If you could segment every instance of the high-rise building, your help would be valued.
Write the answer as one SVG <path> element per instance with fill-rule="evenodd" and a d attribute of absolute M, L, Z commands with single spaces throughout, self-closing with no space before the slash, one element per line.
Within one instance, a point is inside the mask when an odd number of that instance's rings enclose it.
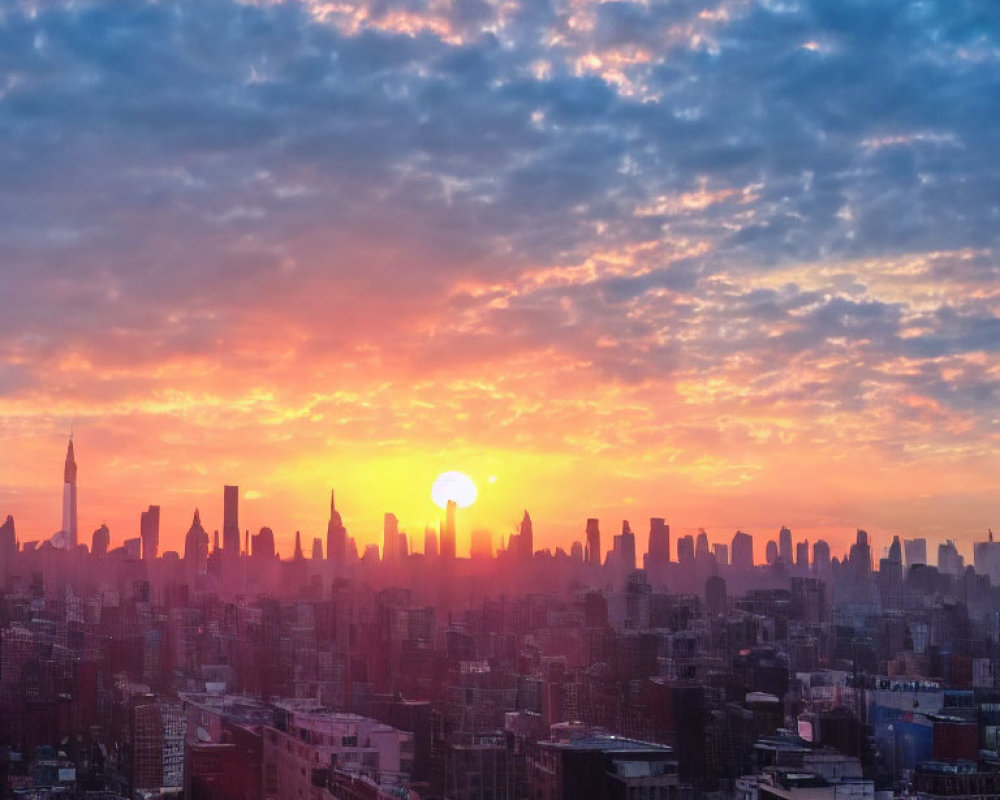
<path fill-rule="evenodd" d="M 636 556 L 635 537 L 627 520 L 623 520 L 622 527 L 622 533 L 618 536 L 614 537 L 614 549 L 616 560 L 622 570 L 626 573 L 633 572 L 636 568 Z"/>
<path fill-rule="evenodd" d="M 724 567 L 729 565 L 729 545 L 721 543 L 717 543 L 712 545 L 712 551 L 718 566 Z"/>
<path fill-rule="evenodd" d="M 209 537 L 201 523 L 199 510 L 195 509 L 192 524 L 185 537 L 184 559 L 186 571 L 190 579 L 197 575 L 204 574 L 207 568 Z"/>
<path fill-rule="evenodd" d="M 392 513 L 388 512 L 384 514 L 383 529 L 383 541 L 382 560 L 387 563 L 391 562 L 395 562 L 399 560 L 399 529 L 397 517 Z"/>
<path fill-rule="evenodd" d="M 318 537 L 314 537 L 312 547 L 311 558 L 315 560 L 323 560 L 323 546 L 322 539 Z"/>
<path fill-rule="evenodd" d="M 588 518 L 586 526 L 586 534 L 585 563 L 598 566 L 602 564 L 599 522 L 598 518 Z"/>
<path fill-rule="evenodd" d="M 158 554 L 160 511 L 160 507 L 156 505 L 150 505 L 147 511 L 141 512 L 140 521 L 140 536 L 142 543 L 142 559 L 148 561 L 157 559 Z"/>
<path fill-rule="evenodd" d="M 792 535 L 789 528 L 782 526 L 779 532 L 778 547 L 778 557 L 783 561 L 785 565 L 790 567 L 793 563 L 793 552 Z"/>
<path fill-rule="evenodd" d="M 301 533 L 297 529 L 295 536 L 295 540 L 293 554 L 293 561 L 302 561 L 304 557 L 301 540 Z"/>
<path fill-rule="evenodd" d="M 704 529 L 701 529 L 697 535 L 695 549 L 695 556 L 696 560 L 704 561 L 709 558 L 711 554 L 707 533 Z"/>
<path fill-rule="evenodd" d="M 694 537 L 691 535 L 686 535 L 678 538 L 677 543 L 677 551 L 678 563 L 685 565 L 693 565 L 695 560 L 695 548 Z"/>
<path fill-rule="evenodd" d="M 520 557 L 522 561 L 532 560 L 534 554 L 533 539 L 533 527 L 531 519 L 527 510 L 525 510 L 519 529 L 519 535 Z"/>
<path fill-rule="evenodd" d="M 92 535 L 91 554 L 96 557 L 102 558 L 107 555 L 110 542 L 110 534 L 107 524 L 102 524 L 99 528 L 94 531 Z"/>
<path fill-rule="evenodd" d="M 796 544 L 796 552 L 795 565 L 800 570 L 807 570 L 809 566 L 809 543 L 807 539 Z"/>
<path fill-rule="evenodd" d="M 829 573 L 831 566 L 831 553 L 829 544 L 824 540 L 820 539 L 815 542 L 813 546 L 813 571 L 818 575 L 823 575 Z"/>
<path fill-rule="evenodd" d="M 749 569 L 754 566 L 753 539 L 751 535 L 741 531 L 737 531 L 734 536 L 731 543 L 732 565 L 738 569 Z"/>
<path fill-rule="evenodd" d="M 765 551 L 765 557 L 766 563 L 770 566 L 776 565 L 779 559 L 779 549 L 777 544 L 773 539 L 766 542 Z"/>
<path fill-rule="evenodd" d="M 235 560 L 240 551 L 240 542 L 238 517 L 239 495 L 239 486 L 226 485 L 224 489 L 224 517 L 222 547 L 225 560 Z"/>
<path fill-rule="evenodd" d="M 326 559 L 342 564 L 346 559 L 346 551 L 347 533 L 340 514 L 335 507 L 335 492 L 331 489 L 330 504 L 330 518 L 328 524 L 326 548 Z"/>
<path fill-rule="evenodd" d="M 907 567 L 917 564 L 927 565 L 927 542 L 925 538 L 916 538 L 909 540 L 904 540 L 903 545 L 905 557 L 905 562 Z"/>
<path fill-rule="evenodd" d="M 426 525 L 424 535 L 424 555 L 430 557 L 436 557 L 438 554 L 438 539 L 437 532 L 433 525 Z"/>
<path fill-rule="evenodd" d="M 441 532 L 440 543 L 440 554 L 443 559 L 454 559 L 456 556 L 456 515 L 457 505 L 454 500 L 448 500 L 446 506 L 446 514 L 444 527 Z"/>
<path fill-rule="evenodd" d="M 77 466 L 75 461 L 73 441 L 70 436 L 64 467 L 64 479 L 63 502 L 62 529 L 66 534 L 67 548 L 72 551 L 76 549 L 78 542 L 77 495 Z"/>
<path fill-rule="evenodd" d="M 665 519 L 653 517 L 650 521 L 650 527 L 648 545 L 649 567 L 669 562 L 670 558 L 670 528 L 665 523 Z"/>
<path fill-rule="evenodd" d="M 947 574 L 956 576 L 960 574 L 964 568 L 964 559 L 959 553 L 953 541 L 949 539 L 946 542 L 939 545 L 938 554 L 938 568 L 940 572 Z"/>

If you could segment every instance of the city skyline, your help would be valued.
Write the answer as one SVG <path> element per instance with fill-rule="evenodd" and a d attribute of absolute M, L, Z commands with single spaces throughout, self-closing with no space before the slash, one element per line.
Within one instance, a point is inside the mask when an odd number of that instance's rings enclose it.
<path fill-rule="evenodd" d="M 453 524 L 456 532 L 449 534 L 455 556 L 465 559 L 488 544 L 493 555 L 508 549 L 521 558 L 522 538 L 532 542 L 534 525 L 526 508 L 519 522 L 502 530 L 449 523 L 456 511 L 463 516 L 469 507 L 442 508 L 449 482 L 454 486 L 454 472 L 439 475 L 428 493 L 441 515 L 414 528 L 405 528 L 393 512 L 384 511 L 381 528 L 372 528 L 370 521 L 344 517 L 336 505 L 336 489 L 331 489 L 326 536 L 297 528 L 289 535 L 274 532 L 266 520 L 239 525 L 240 510 L 254 492 L 232 484 L 223 485 L 221 525 L 213 526 L 213 504 L 206 504 L 207 516 L 198 505 L 193 512 L 198 525 L 205 516 L 221 550 L 249 554 L 251 540 L 257 540 L 257 532 L 266 530 L 276 554 L 289 560 L 290 544 L 295 543 L 295 552 L 302 555 L 301 538 L 320 542 L 324 560 L 343 560 L 345 555 L 330 555 L 332 525 L 338 525 L 340 538 L 353 543 L 359 557 L 371 546 L 377 547 L 381 560 L 396 561 L 399 557 L 398 544 L 387 554 L 387 545 L 400 537 L 406 538 L 405 553 L 426 553 L 426 534 L 433 530 L 436 556 L 438 541 Z M 659 559 L 665 550 L 671 563 L 681 562 L 678 540 L 687 539 L 694 559 L 696 537 L 711 543 L 714 552 L 721 544 L 727 556 L 723 563 L 729 564 L 730 542 L 736 559 L 735 537 L 750 536 L 753 564 L 764 567 L 779 558 L 786 565 L 812 564 L 812 547 L 820 542 L 829 557 L 845 561 L 857 535 L 871 536 L 867 529 L 857 528 L 845 534 L 847 544 L 841 553 L 824 538 L 810 540 L 782 524 L 773 537 L 767 532 L 738 528 L 730 532 L 716 529 L 710 533 L 704 526 L 673 527 L 664 517 L 650 516 L 648 542 Z M 172 549 L 182 557 L 187 547 L 184 531 L 172 536 L 168 530 L 164 541 L 160 527 L 161 507 L 152 504 L 140 513 L 138 531 L 127 530 L 116 537 L 103 520 L 93 534 L 103 539 L 102 552 L 108 552 L 109 544 L 123 546 L 127 540 L 141 541 L 142 558 Z M 92 549 L 80 534 L 77 516 L 77 473 L 73 435 L 70 435 L 65 456 L 61 528 L 49 536 L 18 535 L 19 544 L 41 545 L 49 540 L 58 549 L 70 549 L 75 542 Z M 600 562 L 619 549 L 618 539 L 609 523 L 617 524 L 617 520 L 602 520 L 589 516 L 574 539 L 553 545 L 539 544 L 536 550 L 569 554 L 578 545 L 584 562 L 592 564 L 591 543 L 598 541 Z M 939 563 L 927 557 L 928 546 L 933 553 L 937 546 L 954 543 L 951 537 L 937 541 L 915 536 L 905 540 L 908 552 L 912 540 L 920 541 L 921 564 Z M 880 548 L 872 548 L 872 556 L 877 562 L 878 553 L 892 558 L 892 544 L 898 547 L 904 536 L 891 533 Z M 621 520 L 624 531 L 633 536 L 631 561 L 642 564 L 638 558 L 651 552 L 640 545 L 626 518 Z M 956 543 L 958 553 L 971 565 L 974 545 L 986 540 L 981 537 L 967 543 Z M 460 475 L 457 492 L 468 492 L 468 476 Z M 993 543 L 992 527 L 984 535 Z M 343 523 L 362 524 L 360 531 Z M 346 543 L 339 541 L 336 545 L 339 553 Z M 804 560 L 798 550 L 806 547 Z M 905 564 L 913 563 L 908 553 Z M 386 538 L 390 524 L 393 534 Z"/>
<path fill-rule="evenodd" d="M 136 530 L 140 511 L 159 504 L 165 546 L 186 529 L 193 507 L 216 515 L 215 486 L 240 484 L 247 518 L 273 527 L 286 552 L 296 529 L 322 532 L 331 485 L 344 497 L 345 522 L 376 537 L 386 511 L 415 535 L 436 516 L 426 488 L 445 469 L 473 475 L 481 496 L 463 515 L 467 527 L 510 531 L 528 506 L 542 547 L 570 543 L 585 519 L 668 517 L 678 528 L 769 530 L 783 525 L 843 552 L 854 529 L 969 544 L 997 523 L 1000 464 L 1000 267 L 997 260 L 998 12 L 977 0 L 899 4 L 699 0 L 671 3 L 495 2 L 431 0 L 171 3 L 56 2 L 7 8 L 0 21 L 0 506 L 41 539 L 60 525 L 52 459 L 72 426 L 82 447 L 79 525 L 87 533 L 106 520 L 114 537 Z"/>

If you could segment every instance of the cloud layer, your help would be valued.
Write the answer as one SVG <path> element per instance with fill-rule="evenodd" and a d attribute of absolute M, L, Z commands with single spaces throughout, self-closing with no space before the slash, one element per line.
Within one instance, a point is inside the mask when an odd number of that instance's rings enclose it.
<path fill-rule="evenodd" d="M 566 543 L 590 516 L 666 515 L 674 525 L 767 530 L 784 524 L 838 541 L 854 527 L 966 539 L 996 522 L 995 481 L 1000 430 L 1000 268 L 996 257 L 1000 198 L 1000 11 L 987 2 L 948 0 L 882 7 L 850 0 L 637 2 L 437 0 L 179 2 L 13 3 L 0 13 L 0 434 L 0 509 L 15 512 L 26 539 L 48 535 L 58 522 L 59 438 L 73 419 L 92 478 L 83 525 L 109 519 L 114 537 L 130 535 L 148 501 L 165 505 L 165 541 L 177 541 L 194 502 L 213 505 L 223 481 L 254 487 L 251 524 L 274 526 L 280 542 L 324 524 L 323 486 L 343 485 L 358 537 L 374 539 L 383 509 L 417 524 L 435 471 L 453 467 L 499 478 L 480 503 L 478 521 L 504 531 L 530 506 L 543 544 Z"/>

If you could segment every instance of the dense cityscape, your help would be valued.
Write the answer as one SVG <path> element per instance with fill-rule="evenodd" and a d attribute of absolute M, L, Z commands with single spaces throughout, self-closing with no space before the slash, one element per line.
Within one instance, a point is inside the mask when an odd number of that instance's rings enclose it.
<path fill-rule="evenodd" d="M 457 503 L 449 498 L 441 527 L 426 529 L 423 552 L 412 554 L 393 514 L 386 514 L 383 545 L 358 549 L 331 497 L 327 535 L 281 560 L 270 528 L 240 533 L 238 487 L 223 487 L 222 530 L 209 535 L 196 509 L 181 552 L 159 552 L 159 506 L 141 512 L 137 535 L 114 547 L 106 525 L 94 531 L 88 546 L 77 528 L 77 463 L 71 439 L 64 464 L 62 531 L 42 542 L 19 542 L 13 517 L 0 526 L 0 769 L 3 797 L 255 800 L 573 800 L 924 798 L 997 796 L 1000 791 L 1000 648 L 1000 542 L 977 542 L 969 567 L 951 541 L 938 544 L 936 568 L 928 563 L 926 539 L 893 540 L 879 560 L 864 529 L 841 560 L 824 541 L 797 541 L 785 526 L 766 546 L 766 564 L 754 564 L 753 537 L 744 531 L 710 547 L 706 533 L 672 539 L 665 519 L 650 519 L 646 554 L 639 558 L 637 535 L 626 520 L 608 544 L 598 519 L 589 519 L 570 551 L 535 550 L 530 514 L 495 554 L 490 539 L 473 535 L 468 557 L 456 552 Z"/>

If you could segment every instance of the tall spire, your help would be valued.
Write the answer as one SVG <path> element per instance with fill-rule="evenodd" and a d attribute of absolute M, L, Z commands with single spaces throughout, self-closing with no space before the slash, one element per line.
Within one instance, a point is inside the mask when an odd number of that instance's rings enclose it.
<path fill-rule="evenodd" d="M 63 512 L 62 529 L 67 535 L 67 549 L 75 552 L 78 542 L 77 499 L 77 467 L 75 459 L 72 435 L 69 440 L 64 468 Z"/>

